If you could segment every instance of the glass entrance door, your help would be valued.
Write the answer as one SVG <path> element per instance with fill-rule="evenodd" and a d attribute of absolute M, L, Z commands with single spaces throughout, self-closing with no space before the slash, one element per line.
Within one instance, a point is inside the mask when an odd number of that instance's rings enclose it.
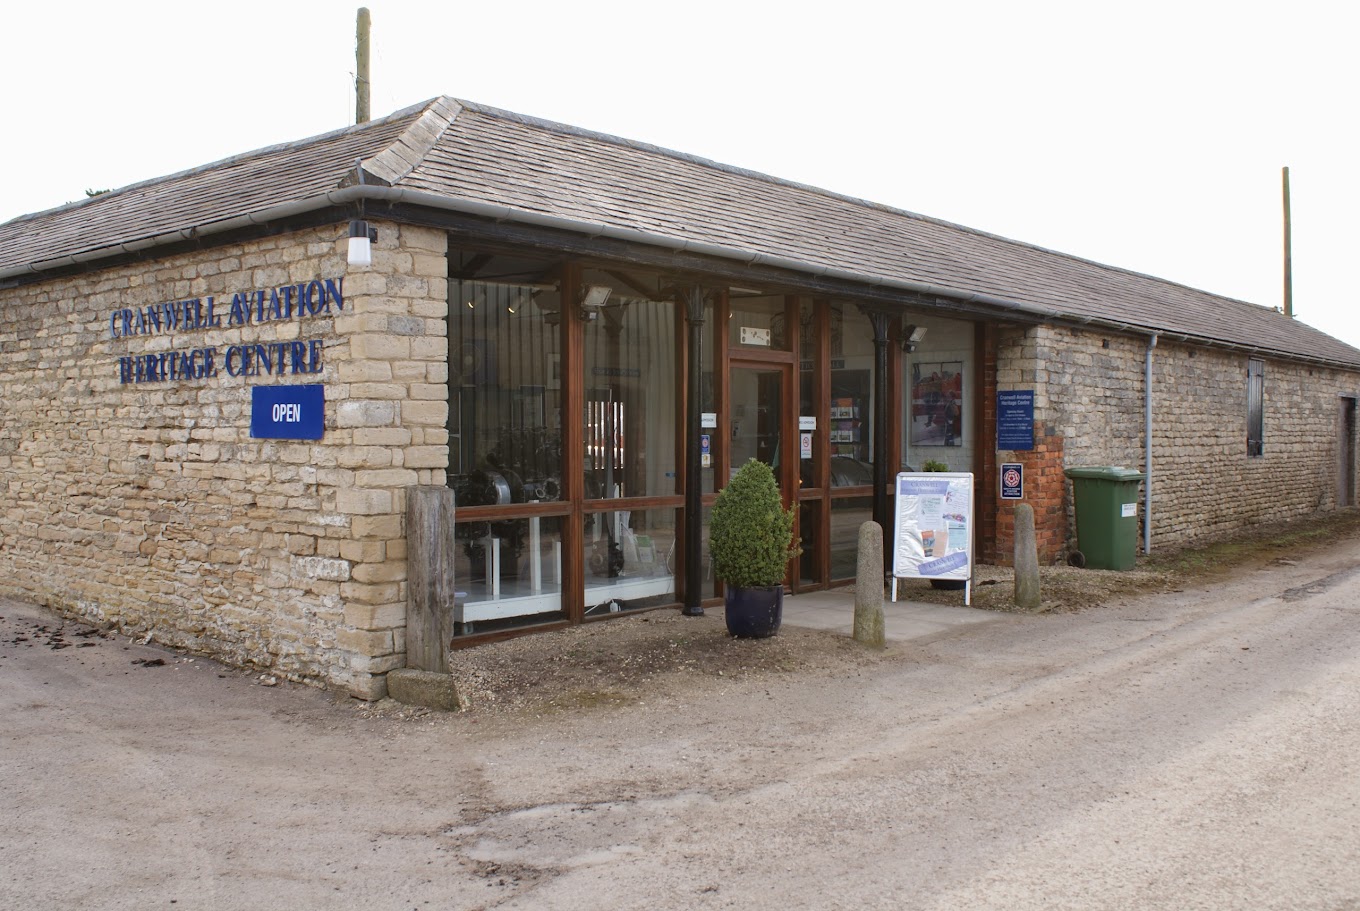
<path fill-rule="evenodd" d="M 729 367 L 728 419 L 729 423 L 729 477 L 751 458 L 771 466 L 779 485 L 785 506 L 795 500 L 798 481 L 799 443 L 794 431 L 796 403 L 792 364 L 748 363 L 732 363 Z"/>
<path fill-rule="evenodd" d="M 783 454 L 783 429 L 788 394 L 786 378 L 787 367 L 747 367 L 734 365 L 730 372 L 730 471 L 734 473 L 751 458 L 769 464 L 781 478 L 780 465 Z"/>

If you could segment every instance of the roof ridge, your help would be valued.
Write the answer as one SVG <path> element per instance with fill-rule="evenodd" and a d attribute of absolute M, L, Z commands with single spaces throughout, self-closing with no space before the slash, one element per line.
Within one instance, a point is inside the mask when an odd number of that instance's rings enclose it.
<path fill-rule="evenodd" d="M 86 199 L 69 202 L 62 205 L 17 216 L 0 224 L 5 225 L 19 224 L 33 219 L 108 201 L 129 192 L 141 190 L 160 184 L 233 165 L 261 156 L 309 145 L 352 132 L 357 132 L 386 125 L 405 117 L 409 117 L 443 100 L 442 96 L 401 109 L 379 119 L 351 125 L 308 137 L 267 146 L 173 173 L 155 177 L 116 188 Z"/>
<path fill-rule="evenodd" d="M 410 126 L 385 149 L 361 161 L 357 168 L 374 180 L 362 180 L 357 172 L 348 176 L 341 182 L 341 186 L 372 182 L 392 187 L 421 164 L 462 110 L 458 101 L 442 95 L 425 103 L 423 112 Z"/>
<path fill-rule="evenodd" d="M 1088 258 L 894 206 L 685 153 L 661 146 L 519 113 L 458 98 L 457 103 L 462 109 L 542 129 L 658 154 L 734 175 L 758 180 L 777 186 L 805 191 L 893 215 L 907 218 L 1075 262 L 1148 280 L 1163 285 L 1169 285 L 1217 299 L 1271 311 L 1273 307 L 1224 295 L 1140 271 Z"/>

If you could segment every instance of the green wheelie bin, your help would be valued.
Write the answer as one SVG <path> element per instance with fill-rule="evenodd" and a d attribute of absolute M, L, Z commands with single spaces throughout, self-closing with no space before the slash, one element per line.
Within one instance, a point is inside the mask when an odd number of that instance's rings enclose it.
<path fill-rule="evenodd" d="M 1082 559 L 1073 562 L 1092 568 L 1116 570 L 1126 570 L 1134 568 L 1137 550 L 1139 483 L 1145 479 L 1144 473 L 1120 467 L 1080 467 L 1067 469 L 1064 474 L 1072 481 L 1077 529 L 1078 546 Z"/>

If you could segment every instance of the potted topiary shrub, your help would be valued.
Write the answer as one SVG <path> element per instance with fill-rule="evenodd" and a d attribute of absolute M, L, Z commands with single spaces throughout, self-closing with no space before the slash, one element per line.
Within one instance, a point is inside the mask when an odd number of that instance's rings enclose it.
<path fill-rule="evenodd" d="M 795 507 L 784 508 L 773 472 L 768 464 L 752 459 L 740 468 L 716 498 L 711 515 L 709 533 L 710 553 L 715 576 L 725 584 L 725 613 L 728 630 L 733 636 L 759 638 L 776 635 L 782 620 L 783 583 L 788 562 L 801 554 L 801 548 L 794 538 Z"/>

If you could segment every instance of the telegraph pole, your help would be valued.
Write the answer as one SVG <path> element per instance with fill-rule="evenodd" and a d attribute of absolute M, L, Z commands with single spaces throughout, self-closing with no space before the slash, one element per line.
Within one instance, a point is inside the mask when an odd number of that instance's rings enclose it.
<path fill-rule="evenodd" d="M 356 38 L 356 108 L 355 123 L 359 124 L 367 122 L 370 118 L 370 11 L 366 8 L 359 8 L 357 15 Z"/>
<path fill-rule="evenodd" d="M 1289 168 L 1285 166 L 1282 170 L 1284 245 L 1284 312 L 1287 317 L 1293 318 L 1292 273 L 1292 235 Z"/>

